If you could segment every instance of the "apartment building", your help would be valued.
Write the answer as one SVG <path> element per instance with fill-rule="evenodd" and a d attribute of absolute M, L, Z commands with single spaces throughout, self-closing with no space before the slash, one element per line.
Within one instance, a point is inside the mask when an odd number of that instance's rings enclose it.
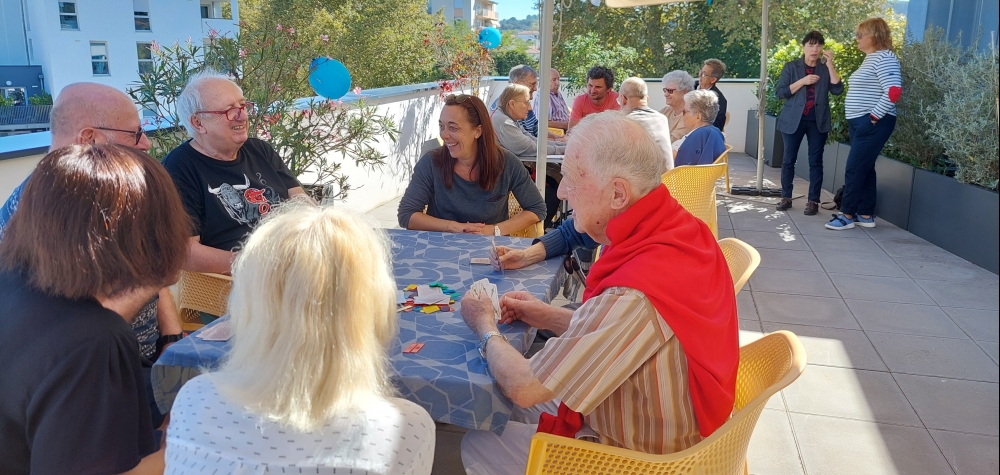
<path fill-rule="evenodd" d="M 429 13 L 433 14 L 442 11 L 447 21 L 453 23 L 457 21 L 464 21 L 476 30 L 487 27 L 499 27 L 499 18 L 496 11 L 496 1 L 490 0 L 429 0 Z"/>
<path fill-rule="evenodd" d="M 0 0 L 0 86 L 3 94 L 30 97 L 44 91 L 56 96 L 63 87 L 74 82 L 88 81 L 106 84 L 124 91 L 138 81 L 140 72 L 152 67 L 153 59 L 151 48 L 153 42 L 164 44 L 189 41 L 199 45 L 209 36 L 209 31 L 236 34 L 238 27 L 238 6 L 236 1 L 187 0 Z"/>

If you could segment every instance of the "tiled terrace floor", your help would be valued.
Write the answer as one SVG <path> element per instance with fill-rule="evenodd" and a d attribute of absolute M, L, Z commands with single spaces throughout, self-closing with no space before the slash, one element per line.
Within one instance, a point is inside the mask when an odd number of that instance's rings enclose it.
<path fill-rule="evenodd" d="M 756 247 L 762 256 L 761 265 L 738 298 L 742 343 L 754 340 L 763 333 L 785 328 L 799 335 L 808 353 L 809 365 L 800 379 L 770 400 L 756 428 L 749 452 L 750 473 L 765 475 L 806 474 L 997 474 L 1000 418 L 998 391 L 998 315 L 1000 308 L 1000 281 L 997 276 L 880 219 L 876 228 L 832 232 L 823 228 L 830 212 L 811 217 L 803 215 L 804 198 L 796 199 L 790 212 L 776 212 L 771 204 L 720 196 L 719 217 L 720 237 L 734 236 Z M 462 474 L 458 445 L 462 432 L 454 427 L 440 427 L 434 474 Z M 734 184 L 749 184 L 755 174 L 755 161 L 743 154 L 733 154 L 730 166 Z M 395 200 L 368 213 L 385 225 L 395 227 Z M 764 177 L 777 184 L 778 170 L 768 168 Z M 806 182 L 796 179 L 796 190 L 804 193 Z"/>

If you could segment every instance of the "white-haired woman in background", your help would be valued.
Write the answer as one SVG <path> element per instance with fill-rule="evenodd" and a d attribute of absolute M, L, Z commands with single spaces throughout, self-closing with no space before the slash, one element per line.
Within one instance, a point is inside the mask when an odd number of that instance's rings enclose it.
<path fill-rule="evenodd" d="M 261 473 L 265 466 L 272 473 L 283 467 L 307 468 L 310 473 L 430 474 L 435 444 L 435 426 L 427 412 L 415 403 L 392 397 L 386 347 L 397 333 L 396 293 L 383 236 L 359 219 L 334 209 L 293 201 L 271 212 L 251 235 L 233 265 L 234 282 L 229 302 L 234 336 L 230 352 L 218 371 L 198 376 L 183 386 L 173 405 L 167 443 L 167 474 L 231 473 L 239 466 L 247 473 Z"/>
<path fill-rule="evenodd" d="M 719 111 L 718 98 L 716 94 L 709 90 L 700 89 L 688 92 L 684 97 L 684 123 L 689 132 L 678 141 L 673 142 L 673 147 L 677 150 L 674 160 L 674 166 L 710 164 L 725 151 L 725 139 L 720 130 L 712 125 Z"/>
<path fill-rule="evenodd" d="M 687 134 L 690 130 L 685 124 L 683 119 L 684 99 L 685 94 L 695 89 L 695 82 L 689 73 L 682 70 L 674 70 L 663 76 L 662 81 L 664 95 L 667 105 L 661 112 L 667 117 L 669 125 L 671 142 L 675 142 Z"/>

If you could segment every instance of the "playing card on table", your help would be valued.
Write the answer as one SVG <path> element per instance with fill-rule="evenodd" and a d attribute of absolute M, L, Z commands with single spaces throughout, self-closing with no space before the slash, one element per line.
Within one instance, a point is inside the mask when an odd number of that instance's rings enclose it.
<path fill-rule="evenodd" d="M 206 341 L 228 341 L 232 336 L 231 323 L 229 320 L 225 320 L 202 331 L 197 334 L 198 337 Z"/>
<path fill-rule="evenodd" d="M 414 303 L 420 305 L 446 304 L 450 302 L 450 296 L 444 293 L 440 287 L 432 287 L 428 285 L 417 285 L 417 295 L 414 299 Z"/>

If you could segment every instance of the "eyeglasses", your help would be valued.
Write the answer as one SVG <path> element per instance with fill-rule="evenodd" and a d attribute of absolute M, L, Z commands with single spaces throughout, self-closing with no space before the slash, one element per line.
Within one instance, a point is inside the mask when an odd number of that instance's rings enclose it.
<path fill-rule="evenodd" d="M 473 95 L 461 94 L 451 94 L 446 96 L 445 100 L 446 104 L 460 104 L 466 102 Z"/>
<path fill-rule="evenodd" d="M 856 32 L 855 34 L 855 38 L 858 39 L 860 39 L 865 36 L 870 34 L 871 33 L 860 32 Z"/>
<path fill-rule="evenodd" d="M 253 113 L 255 106 L 254 102 L 245 102 L 243 105 L 222 111 L 196 111 L 195 114 L 211 114 L 224 115 L 230 121 L 239 119 L 244 113 L 247 114 Z"/>
<path fill-rule="evenodd" d="M 664 87 L 663 90 L 663 92 L 665 92 L 669 94 L 673 94 L 676 90 L 676 88 L 668 88 Z"/>
<path fill-rule="evenodd" d="M 142 138 L 145 133 L 141 125 L 137 130 L 128 130 L 112 128 L 102 127 L 91 127 L 99 130 L 111 131 L 129 134 L 133 136 L 135 141 L 133 145 L 138 145 Z"/>

